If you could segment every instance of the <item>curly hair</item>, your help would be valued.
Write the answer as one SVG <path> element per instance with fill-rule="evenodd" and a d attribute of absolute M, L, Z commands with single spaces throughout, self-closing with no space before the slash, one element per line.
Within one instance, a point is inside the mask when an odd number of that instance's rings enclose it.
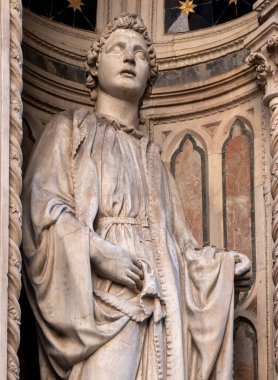
<path fill-rule="evenodd" d="M 139 107 L 140 109 L 144 98 L 150 95 L 152 87 L 158 75 L 158 68 L 156 62 L 156 57 L 152 42 L 147 32 L 147 29 L 142 19 L 135 14 L 124 13 L 114 18 L 114 20 L 107 25 L 94 42 L 87 54 L 86 71 L 86 85 L 90 91 L 90 96 L 94 106 L 97 99 L 98 76 L 97 72 L 99 61 L 99 56 L 106 41 L 112 33 L 118 29 L 131 29 L 141 34 L 145 39 L 147 46 L 149 58 L 149 70 L 150 72 L 145 91 L 140 102 Z"/>

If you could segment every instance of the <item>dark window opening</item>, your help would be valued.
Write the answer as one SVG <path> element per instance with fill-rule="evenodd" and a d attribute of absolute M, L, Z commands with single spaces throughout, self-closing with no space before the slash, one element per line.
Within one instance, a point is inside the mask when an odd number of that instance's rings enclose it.
<path fill-rule="evenodd" d="M 227 22 L 242 16 L 252 11 L 252 7 L 255 1 L 256 0 L 187 0 L 183 1 L 175 0 L 165 0 L 165 33 L 176 33 L 196 30 L 216 25 Z"/>
<path fill-rule="evenodd" d="M 24 7 L 35 13 L 39 15 L 47 18 L 51 20 L 59 22 L 73 27 L 86 30 L 95 31 L 96 24 L 96 20 L 97 0 L 23 0 L 22 2 Z"/>

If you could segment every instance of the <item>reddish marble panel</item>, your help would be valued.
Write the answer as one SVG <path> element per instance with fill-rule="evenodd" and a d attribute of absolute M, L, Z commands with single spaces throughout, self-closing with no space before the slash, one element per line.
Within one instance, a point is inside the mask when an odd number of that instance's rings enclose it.
<path fill-rule="evenodd" d="M 255 332 L 251 326 L 247 322 L 241 321 L 237 324 L 235 331 L 234 352 L 234 380 L 257 380 L 257 363 L 256 340 L 256 336 Z"/>
<path fill-rule="evenodd" d="M 186 220 L 194 236 L 200 245 L 203 243 L 203 228 L 202 205 L 202 178 L 201 157 L 199 152 L 193 149 L 192 143 L 188 138 L 184 144 L 181 152 L 176 156 L 175 163 L 175 178 L 180 196 L 184 211 Z"/>
<path fill-rule="evenodd" d="M 226 146 L 225 158 L 226 182 L 226 220 L 224 221 L 226 224 L 226 241 L 228 249 L 236 249 L 245 254 L 252 260 L 252 221 L 251 216 L 252 201 L 251 196 L 250 147 L 249 137 L 243 134 L 241 128 L 235 127 L 232 137 Z"/>

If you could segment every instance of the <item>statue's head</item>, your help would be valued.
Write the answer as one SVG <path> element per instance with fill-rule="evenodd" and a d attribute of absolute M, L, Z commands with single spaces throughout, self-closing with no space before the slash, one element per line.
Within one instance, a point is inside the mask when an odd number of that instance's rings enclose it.
<path fill-rule="evenodd" d="M 129 31 L 124 33 L 124 38 L 128 43 L 128 38 L 130 38 L 131 43 L 134 44 L 134 40 L 136 40 L 139 33 L 138 40 L 143 46 L 146 53 L 145 56 L 145 67 L 147 67 L 147 72 L 144 78 L 141 76 L 144 82 L 144 86 L 141 97 L 141 101 L 150 94 L 153 85 L 157 77 L 158 71 L 154 49 L 151 41 L 148 35 L 146 27 L 144 24 L 143 20 L 136 15 L 126 13 L 114 18 L 112 22 L 108 24 L 90 49 L 87 54 L 86 77 L 86 86 L 90 89 L 91 99 L 95 105 L 97 97 L 99 82 L 99 64 L 103 53 L 102 54 L 103 48 L 106 54 L 106 43 L 110 44 L 119 37 L 120 39 L 123 34 L 121 31 Z M 113 48 L 115 51 L 115 56 L 117 59 L 117 49 L 122 48 L 116 44 Z M 138 57 L 143 58 L 140 54 L 138 50 Z M 144 65 L 140 65 L 143 69 L 144 69 Z M 128 72 L 125 77 L 128 78 Z M 111 86 L 112 84 L 112 78 L 111 79 Z"/>

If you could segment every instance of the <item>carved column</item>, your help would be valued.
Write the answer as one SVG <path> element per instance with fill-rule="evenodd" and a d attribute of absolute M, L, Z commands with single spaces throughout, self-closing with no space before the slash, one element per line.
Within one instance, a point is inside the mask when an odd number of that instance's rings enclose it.
<path fill-rule="evenodd" d="M 273 199 L 272 214 L 272 235 L 274 244 L 273 249 L 273 282 L 275 287 L 274 290 L 273 300 L 274 302 L 274 312 L 273 316 L 275 329 L 274 344 L 274 349 L 275 367 L 277 375 L 278 373 L 278 87 L 277 89 L 276 97 L 275 95 L 269 102 L 269 106 L 272 112 L 271 123 L 271 154 L 272 158 L 271 169 L 271 190 Z"/>
<path fill-rule="evenodd" d="M 272 223 L 273 251 L 273 282 L 275 287 L 273 297 L 274 306 L 273 315 L 275 329 L 274 342 L 274 356 L 276 373 L 278 374 L 278 72 L 277 70 L 278 66 L 276 61 L 276 69 L 274 69 L 268 77 L 266 94 L 264 98 L 264 102 L 269 108 L 272 113 L 270 125 L 270 134 L 271 138 L 270 143 L 270 150 L 272 159 L 271 162 L 271 191 L 273 199 L 272 212 Z M 275 48 L 277 56 L 278 42 L 278 35 L 276 38 L 275 47 L 271 45 L 267 45 L 270 47 Z"/>
<path fill-rule="evenodd" d="M 21 145 L 22 127 L 21 123 L 22 105 L 21 101 L 22 77 L 21 28 L 22 24 L 21 17 L 22 10 L 21 5 L 21 0 L 0 1 L 0 29 L 1 39 L 0 62 L 0 180 L 0 380 L 14 380 L 19 379 L 19 364 L 17 354 L 20 338 L 20 309 L 18 301 L 21 288 L 21 280 L 20 276 L 21 266 L 21 257 L 19 249 L 21 241 L 21 205 L 20 201 L 21 183 Z"/>
<path fill-rule="evenodd" d="M 8 205 L 9 183 L 9 175 L 8 171 L 9 165 L 9 106 L 10 102 L 9 95 L 10 86 L 9 79 L 9 62 L 10 40 L 10 32 L 9 17 L 10 11 L 9 2 L 0 1 L 0 30 L 1 38 L 0 61 L 0 95 L 1 99 L 0 116 L 0 379 L 5 379 L 7 371 L 7 291 L 8 281 L 7 277 L 8 269 L 8 226 L 9 212 Z"/>
<path fill-rule="evenodd" d="M 18 301 L 21 288 L 21 256 L 19 248 L 21 241 L 21 206 L 20 197 L 22 180 L 21 179 L 21 171 L 22 155 L 21 151 L 22 129 L 22 103 L 21 99 L 22 85 L 22 53 L 21 49 L 22 31 L 22 9 L 21 0 L 10 0 L 10 128 L 9 151 L 9 249 L 8 272 L 8 316 L 7 359 L 8 363 L 7 368 L 7 380 L 14 380 L 19 379 L 19 363 L 17 353 L 20 341 L 20 307 Z"/>
<path fill-rule="evenodd" d="M 273 265 L 272 277 L 274 285 L 273 298 L 273 320 L 275 328 L 274 335 L 274 363 L 276 372 L 278 375 L 278 18 L 275 12 L 265 23 L 265 28 L 263 22 L 255 35 L 248 37 L 249 46 L 252 52 L 246 59 L 246 63 L 255 67 L 257 76 L 257 85 L 263 90 L 264 94 L 263 100 L 265 105 L 271 110 L 270 131 L 270 145 L 271 163 L 270 167 L 271 183 L 271 192 L 273 201 L 272 206 L 272 231 L 273 247 L 272 251 Z M 261 1 L 260 5 L 261 17 L 266 17 L 267 13 L 267 6 L 266 2 Z"/>

